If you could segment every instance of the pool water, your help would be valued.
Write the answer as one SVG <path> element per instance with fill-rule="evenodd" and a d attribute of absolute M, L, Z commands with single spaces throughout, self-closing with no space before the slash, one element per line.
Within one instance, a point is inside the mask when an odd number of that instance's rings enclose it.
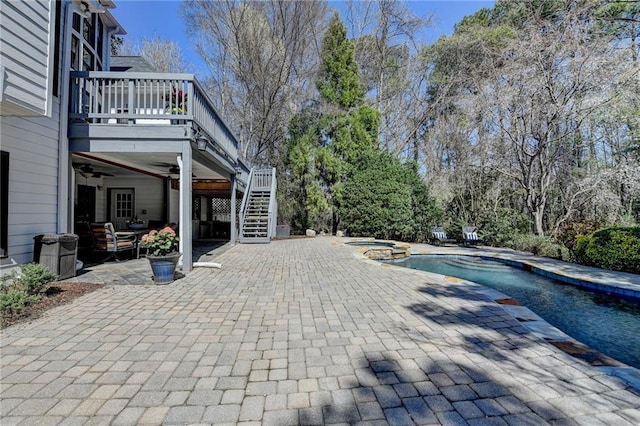
<path fill-rule="evenodd" d="M 577 340 L 611 357 L 636 368 L 640 368 L 640 304 L 604 294 L 592 292 L 495 261 L 467 256 L 433 255 L 423 256 L 411 256 L 405 259 L 393 262 L 394 264 L 420 270 L 462 278 L 500 291 L 517 300 L 551 324 Z"/>

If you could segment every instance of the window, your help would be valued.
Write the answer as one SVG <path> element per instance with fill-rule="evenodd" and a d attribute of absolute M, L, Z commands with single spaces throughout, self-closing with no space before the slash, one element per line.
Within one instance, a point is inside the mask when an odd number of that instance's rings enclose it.
<path fill-rule="evenodd" d="M 100 56 L 102 56 L 103 48 L 104 48 L 103 37 L 104 27 L 101 20 L 97 20 L 96 42 L 95 44 L 96 48 L 96 53 L 97 51 Z M 97 69 L 99 72 L 101 69 L 101 67 L 99 63 Z"/>
<path fill-rule="evenodd" d="M 80 45 L 78 37 L 74 35 L 75 36 L 72 36 L 71 59 L 71 69 L 74 70 L 79 70 L 78 66 L 78 62 L 79 46 Z"/>
<path fill-rule="evenodd" d="M 81 18 L 79 14 L 74 14 L 73 17 L 73 23 L 72 27 L 76 32 L 80 32 L 81 22 Z"/>
<path fill-rule="evenodd" d="M 0 151 L 0 257 L 7 257 L 8 253 L 8 239 L 7 235 L 8 231 L 8 221 L 9 177 L 9 153 L 5 151 Z"/>
<path fill-rule="evenodd" d="M 103 39 L 104 26 L 97 15 L 93 14 L 88 18 L 82 18 L 79 14 L 75 13 L 73 19 L 71 49 L 71 70 L 95 71 L 103 69 L 102 62 L 103 64 L 104 43 Z"/>
<path fill-rule="evenodd" d="M 86 46 L 83 50 L 83 59 L 82 70 L 85 71 L 93 71 L 94 69 L 94 56 L 91 52 Z"/>
<path fill-rule="evenodd" d="M 84 39 L 88 44 L 93 44 L 95 37 L 95 22 L 96 16 L 92 14 L 90 17 L 83 20 L 83 33 Z"/>
<path fill-rule="evenodd" d="M 117 217 L 126 218 L 130 218 L 134 216 L 133 211 L 133 193 L 116 193 L 115 198 L 116 206 L 115 204 L 116 215 Z"/>

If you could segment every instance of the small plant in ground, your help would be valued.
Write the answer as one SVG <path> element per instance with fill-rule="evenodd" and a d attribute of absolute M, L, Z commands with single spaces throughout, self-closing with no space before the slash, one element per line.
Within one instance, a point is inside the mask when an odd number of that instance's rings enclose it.
<path fill-rule="evenodd" d="M 23 289 L 16 288 L 12 286 L 3 286 L 0 290 L 0 327 L 4 327 L 7 319 L 13 316 L 19 316 L 28 305 L 36 303 L 41 297 L 34 295 L 30 295 Z"/>
<path fill-rule="evenodd" d="M 28 263 L 20 267 L 20 272 L 13 275 L 13 280 L 14 284 L 22 288 L 30 295 L 40 295 L 47 291 L 47 283 L 57 280 L 57 275 L 50 272 L 46 266 L 36 263 Z"/>
<path fill-rule="evenodd" d="M 35 263 L 30 263 L 21 266 L 19 271 L 15 271 L 0 278 L 0 323 L 3 327 L 8 318 L 19 315 L 28 305 L 38 302 L 43 294 L 47 291 L 47 284 L 57 279 L 57 276 L 49 271 L 46 266 Z"/>

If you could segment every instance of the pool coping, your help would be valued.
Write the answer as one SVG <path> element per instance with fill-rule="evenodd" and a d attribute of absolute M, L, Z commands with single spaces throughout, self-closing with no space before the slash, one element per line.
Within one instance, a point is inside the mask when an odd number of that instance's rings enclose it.
<path fill-rule="evenodd" d="M 604 293 L 612 293 L 640 303 L 640 275 L 616 271 L 612 271 L 566 262 L 560 260 L 540 257 L 527 253 L 510 250 L 478 246 L 474 248 L 449 247 L 443 248 L 433 246 L 425 249 L 424 245 L 412 245 L 411 255 L 452 255 L 457 254 L 484 258 L 496 260 L 509 265 L 523 269 L 573 285 Z"/>
<path fill-rule="evenodd" d="M 510 305 L 499 303 L 498 300 L 511 299 L 511 297 L 501 292 L 471 281 L 434 273 L 404 267 L 390 263 L 385 263 L 369 258 L 361 251 L 355 250 L 352 255 L 362 260 L 381 267 L 401 268 L 412 273 L 427 275 L 449 281 L 453 278 L 457 279 L 456 283 L 473 288 L 491 302 L 498 304 L 511 316 L 534 335 L 572 356 L 577 357 L 553 343 L 568 342 L 586 346 L 549 323 L 524 305 Z M 425 250 L 426 244 L 415 245 L 411 244 L 411 255 L 470 255 L 483 258 L 499 260 L 516 267 L 520 265 L 528 265 L 524 269 L 531 268 L 532 272 L 551 277 L 573 285 L 580 286 L 577 282 L 584 282 L 581 276 L 573 276 L 566 272 L 552 271 L 550 266 L 544 266 L 532 259 L 530 254 L 518 252 L 506 253 L 501 249 L 501 254 L 475 248 L 468 250 L 459 247 L 454 248 L 430 246 Z M 614 361 L 611 365 L 594 365 L 579 357 L 578 358 L 605 374 L 619 378 L 635 390 L 640 391 L 640 370 L 602 354 L 602 358 L 608 358 Z M 627 293 L 611 291 L 616 288 L 618 283 L 602 282 L 598 279 L 587 281 L 597 286 L 582 285 L 587 289 L 618 294 L 628 297 Z M 624 283 L 623 289 L 627 290 L 629 285 L 640 301 L 640 286 L 633 283 Z M 604 271 L 608 276 L 627 275 L 634 275 L 612 271 Z M 510 257 L 521 255 L 529 260 L 516 260 Z M 552 262 L 562 262 L 552 259 L 547 259 Z M 582 267 L 592 269 L 597 268 Z M 598 290 L 602 288 L 607 290 Z"/>

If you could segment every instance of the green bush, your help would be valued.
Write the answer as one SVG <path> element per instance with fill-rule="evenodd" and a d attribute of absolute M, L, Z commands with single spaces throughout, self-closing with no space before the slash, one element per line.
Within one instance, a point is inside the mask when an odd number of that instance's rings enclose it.
<path fill-rule="evenodd" d="M 575 221 L 573 222 L 567 222 L 562 225 L 559 230 L 558 239 L 560 241 L 571 250 L 575 250 L 576 240 L 578 235 L 585 235 L 593 232 L 600 228 L 597 222 L 591 221 Z"/>
<path fill-rule="evenodd" d="M 478 225 L 478 230 L 482 238 L 486 244 L 498 246 L 508 245 L 516 236 L 527 232 L 530 222 L 527 216 L 509 208 L 497 208 L 483 211 L 480 217 Z"/>
<path fill-rule="evenodd" d="M 47 291 L 48 283 L 57 279 L 57 276 L 49 271 L 46 266 L 35 263 L 29 263 L 21 266 L 19 271 L 14 271 L 10 274 L 4 275 L 0 278 L 0 324 L 3 328 L 8 319 L 12 317 L 19 316 L 26 306 L 38 302 L 43 294 Z"/>
<path fill-rule="evenodd" d="M 47 291 L 47 283 L 57 280 L 57 275 L 50 272 L 46 266 L 36 263 L 30 263 L 20 266 L 20 273 L 13 273 L 12 278 L 15 286 L 23 288 L 28 295 L 40 295 Z"/>
<path fill-rule="evenodd" d="M 5 321 L 10 317 L 19 315 L 27 305 L 35 303 L 41 298 L 36 295 L 29 295 L 24 289 L 11 286 L 9 287 L 2 287 L 0 290 L 0 325 L 4 326 Z"/>
<path fill-rule="evenodd" d="M 566 261 L 573 261 L 573 257 L 569 249 L 561 243 L 549 237 L 530 234 L 515 235 L 507 245 L 515 250 L 531 252 L 536 255 L 546 257 L 558 259 Z"/>
<path fill-rule="evenodd" d="M 613 227 L 601 229 L 586 235 L 578 235 L 575 248 L 575 252 L 578 262 L 584 264 L 612 270 L 640 273 L 640 227 Z"/>
<path fill-rule="evenodd" d="M 361 153 L 345 184 L 340 212 L 341 224 L 350 236 L 361 236 L 408 241 L 423 241 L 427 239 L 431 225 L 440 214 L 427 188 L 422 181 L 415 166 L 411 164 L 402 164 L 399 159 L 385 152 L 373 150 Z"/>

